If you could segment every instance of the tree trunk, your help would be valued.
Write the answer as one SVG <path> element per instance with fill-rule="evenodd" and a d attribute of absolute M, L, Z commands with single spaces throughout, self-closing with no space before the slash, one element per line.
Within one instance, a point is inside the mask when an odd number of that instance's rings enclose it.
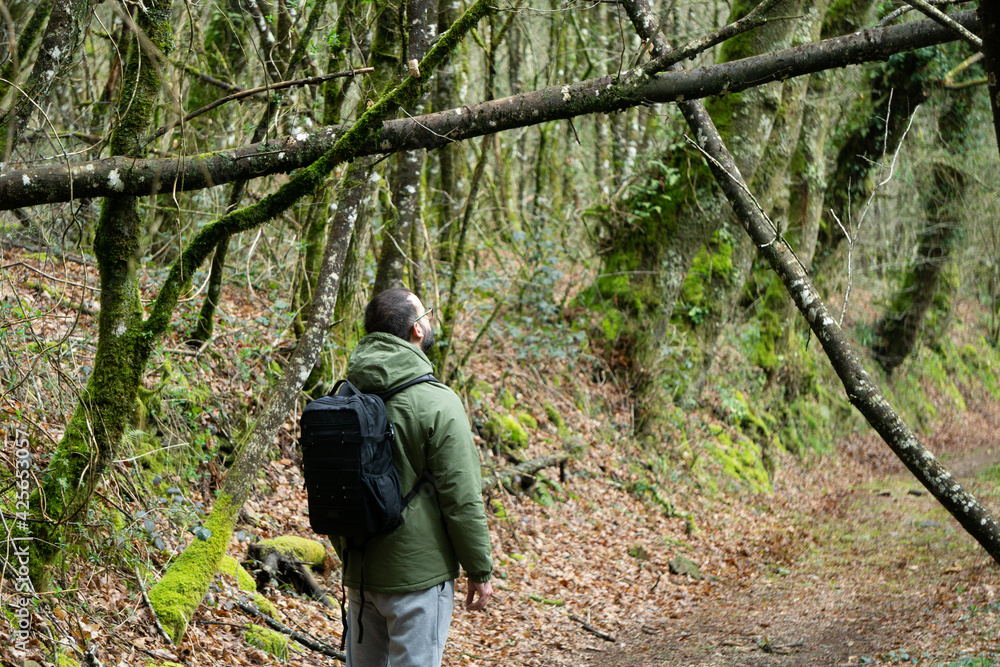
<path fill-rule="evenodd" d="M 107 197 L 103 202 L 94 243 L 100 278 L 100 308 L 94 369 L 67 428 L 42 476 L 42 483 L 29 503 L 38 521 L 31 524 L 31 578 L 37 590 L 47 590 L 50 582 L 49 567 L 60 552 L 66 524 L 78 518 L 86 509 L 98 479 L 117 451 L 125 428 L 135 408 L 137 392 L 151 348 L 142 333 L 143 308 L 139 296 L 136 266 L 143 231 L 136 197 L 131 196 Z M 110 149 L 114 155 L 141 155 L 140 141 L 149 128 L 155 103 L 162 89 L 161 55 L 151 57 L 142 50 L 134 48 L 126 69 L 126 85 L 118 111 L 121 121 L 111 137 Z M 169 0 L 158 0 L 138 15 L 137 24 L 151 44 L 163 54 L 169 53 L 172 36 Z"/>
<path fill-rule="evenodd" d="M 211 266 L 209 279 L 208 292 L 199 313 L 198 322 L 190 337 L 195 341 L 209 341 L 214 327 L 214 319 L 221 292 L 225 268 L 225 261 L 230 241 L 229 237 L 224 237 L 217 245 Z M 300 37 L 300 47 L 294 58 L 288 54 L 288 48 L 281 48 L 276 51 L 283 62 L 289 61 L 282 72 L 271 73 L 273 77 L 287 80 L 292 77 L 297 66 L 301 61 L 301 44 L 308 43 L 317 22 L 325 7 L 326 1 L 322 0 L 313 5 L 307 27 Z M 269 97 L 266 109 L 256 127 L 252 141 L 256 144 L 264 139 L 272 123 L 276 119 L 283 97 L 283 93 L 274 93 Z M 321 223 L 320 230 L 312 230 L 312 224 L 306 222 L 307 235 L 312 234 L 306 241 L 306 277 L 315 279 L 315 270 L 310 274 L 310 263 L 317 264 L 323 248 L 315 249 L 316 236 L 322 236 L 325 226 Z M 246 188 L 247 181 L 237 181 L 231 189 L 227 212 L 237 210 Z M 286 44 L 289 26 L 284 26 L 281 44 Z M 311 284 L 303 280 L 304 294 L 307 298 Z M 306 298 L 301 309 L 308 310 L 309 302 Z M 300 323 L 298 314 L 294 324 Z"/>
<path fill-rule="evenodd" d="M 707 340 L 714 340 L 724 308 L 713 299 L 713 285 L 734 284 L 739 278 L 733 254 L 743 234 L 721 233 L 710 251 L 725 253 L 718 257 L 706 256 L 702 266 L 694 267 L 690 279 L 685 283 L 691 264 L 727 215 L 723 196 L 714 186 L 703 158 L 685 148 L 660 159 L 671 169 L 646 175 L 647 186 L 635 191 L 633 202 L 624 202 L 625 216 L 610 221 L 603 249 L 602 273 L 614 276 L 610 281 L 597 280 L 604 299 L 618 299 L 626 319 L 624 340 L 631 348 L 624 352 L 631 359 L 632 389 L 638 404 L 639 432 L 647 435 L 675 390 L 662 375 L 668 368 L 669 350 L 664 351 L 663 341 L 676 305 L 680 306 L 690 322 L 701 326 Z M 713 100 L 705 105 L 720 135 L 733 138 L 740 173 L 751 178 L 773 128 L 773 120 L 781 104 L 782 84 L 777 82 Z M 725 43 L 719 59 L 730 62 L 787 46 L 794 22 L 777 20 Z M 706 367 L 709 350 L 700 347 L 702 356 L 694 361 L 692 377 L 678 363 L 674 373 L 686 376 L 682 386 L 694 381 Z M 801 0 L 783 0 L 769 12 L 774 17 L 800 13 Z M 681 107 L 695 137 L 706 124 L 699 111 Z M 736 2 L 730 20 L 742 18 L 756 3 Z M 631 216 L 628 208 L 634 205 L 639 215 Z M 650 208 L 646 202 L 652 197 L 656 203 Z M 665 53 L 657 48 L 653 55 Z"/>
<path fill-rule="evenodd" d="M 404 273 L 409 265 L 411 273 L 411 287 L 420 280 L 414 280 L 419 272 L 419 267 L 413 258 L 413 248 L 410 242 L 413 230 L 420 227 L 422 192 L 421 179 L 427 151 L 418 149 L 400 153 L 392 186 L 394 215 L 384 229 L 382 246 L 373 290 L 376 294 L 386 289 L 404 286 Z M 408 63 L 422 59 L 437 31 L 437 0 L 408 0 L 406 6 L 407 46 L 405 58 Z M 425 92 L 413 107 L 412 116 L 424 113 L 429 101 L 429 92 Z M 428 72 L 419 75 L 428 78 L 432 73 Z"/>
<path fill-rule="evenodd" d="M 348 244 L 355 225 L 366 173 L 361 173 L 362 180 L 343 183 L 346 196 L 331 225 L 309 320 L 280 381 L 270 394 L 249 441 L 241 450 L 227 474 L 205 526 L 212 533 L 207 540 L 193 540 L 149 592 L 149 598 L 157 616 L 175 644 L 183 637 L 188 623 L 207 592 L 220 560 L 225 553 L 233 534 L 237 515 L 251 491 L 261 467 L 265 463 L 275 435 L 293 406 L 304 383 L 310 375 L 322 351 L 327 331 L 332 323 L 340 277 Z"/>
<path fill-rule="evenodd" d="M 15 91 L 14 103 L 0 119 L 0 163 L 9 164 L 11 156 L 39 101 L 48 97 L 53 84 L 63 77 L 75 58 L 90 16 L 91 0 L 70 0 L 65 3 L 52 4 L 47 26 L 31 73 L 21 91 Z"/>
<path fill-rule="evenodd" d="M 979 0 L 977 12 L 983 44 L 984 61 L 983 66 L 988 78 L 989 95 L 995 133 L 1000 147 L 1000 7 L 997 3 L 986 0 Z"/>
<path fill-rule="evenodd" d="M 873 346 L 874 358 L 888 375 L 892 373 L 915 349 L 927 315 L 931 309 L 950 311 L 946 304 L 950 299 L 944 284 L 944 270 L 960 233 L 959 218 L 967 182 L 966 174 L 959 168 L 964 152 L 964 140 L 970 128 L 970 100 L 963 93 L 962 88 L 939 119 L 938 131 L 944 150 L 951 154 L 951 160 L 932 165 L 931 183 L 924 191 L 925 226 L 920 235 L 915 263 L 904 276 L 900 287 L 885 314 L 874 328 L 877 340 Z"/>
<path fill-rule="evenodd" d="M 827 183 L 825 151 L 830 121 L 828 95 L 833 76 L 829 71 L 810 75 L 803 107 L 803 114 L 796 151 L 791 164 L 790 189 L 787 207 L 787 238 L 795 245 L 797 254 L 804 267 L 811 267 L 818 239 Z M 772 274 L 766 286 L 761 289 L 762 295 L 758 309 L 760 324 L 760 340 L 755 347 L 752 361 L 766 373 L 770 383 L 781 377 L 784 401 L 792 400 L 807 387 L 803 384 L 808 376 L 806 352 L 801 333 L 802 322 L 795 317 L 795 306 L 777 276 Z M 827 39 L 854 31 L 866 24 L 874 0 L 855 0 L 848 3 L 837 3 L 827 12 L 818 38 Z"/>
<path fill-rule="evenodd" d="M 19 70 L 22 64 L 27 61 L 28 56 L 42 34 L 42 30 L 48 20 L 54 4 L 53 0 L 43 0 L 36 4 L 32 15 L 17 38 L 16 51 L 1 54 L 6 61 L 0 72 L 0 76 L 4 81 L 0 82 L 0 100 L 4 99 L 10 90 L 11 83 L 15 83 L 20 73 Z M 5 42 L 7 38 L 6 34 L 1 34 Z"/>
<path fill-rule="evenodd" d="M 697 402 L 713 364 L 718 340 L 723 328 L 731 322 L 745 290 L 757 253 L 738 221 L 731 216 L 725 216 L 720 235 L 730 242 L 732 248 L 729 260 L 730 270 L 720 276 L 693 279 L 703 283 L 702 290 L 710 307 L 702 308 L 702 321 L 693 328 L 701 354 L 701 363 L 694 368 L 681 405 L 692 405 Z M 772 128 L 757 169 L 752 175 L 742 171 L 744 178 L 748 180 L 763 209 L 783 233 L 787 228 L 788 176 L 793 154 L 801 131 L 805 98 L 810 77 L 800 77 L 783 82 Z M 794 30 L 789 36 L 794 47 L 818 40 L 830 0 L 815 0 L 802 3 L 803 18 L 794 23 Z M 708 247 L 701 252 L 712 253 Z"/>

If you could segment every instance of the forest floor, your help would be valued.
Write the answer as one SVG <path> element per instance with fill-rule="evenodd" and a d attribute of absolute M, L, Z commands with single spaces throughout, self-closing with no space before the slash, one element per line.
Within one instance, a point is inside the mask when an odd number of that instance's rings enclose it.
<path fill-rule="evenodd" d="M 825 456 L 777 453 L 772 492 L 762 494 L 694 470 L 707 464 L 665 441 L 661 457 L 636 448 L 630 439 L 631 409 L 622 389 L 595 359 L 524 359 L 500 336 L 485 339 L 470 366 L 480 388 L 492 388 L 478 398 L 466 395 L 474 422 L 501 405 L 505 393 L 537 421 L 522 459 L 571 448 L 577 455 L 562 471 L 548 469 L 541 501 L 498 487 L 486 494 L 496 568 L 495 595 L 485 613 L 465 613 L 458 597 L 445 665 L 823 665 L 874 664 L 992 665 L 1000 642 L 997 566 L 908 474 L 874 433 L 846 434 Z M 211 459 L 197 476 L 182 468 L 164 475 L 145 498 L 134 493 L 136 459 L 122 455 L 99 488 L 101 505 L 125 516 L 125 526 L 102 510 L 89 516 L 80 547 L 60 562 L 56 588 L 35 602 L 29 651 L 14 650 L 10 615 L 0 627 L 0 663 L 19 664 L 26 658 L 53 665 L 52 646 L 79 659 L 86 646 L 97 646 L 105 665 L 142 665 L 164 658 L 190 665 L 255 665 L 277 660 L 245 640 L 251 619 L 236 604 L 244 598 L 230 578 L 220 575 L 180 646 L 170 646 L 158 633 L 142 593 L 181 551 L 220 478 Z M 29 414 L 40 463 L 65 422 L 75 390 L 87 377 L 95 318 L 92 291 L 96 272 L 91 268 L 6 248 L 0 297 L 7 333 L 3 406 L 4 466 L 11 466 L 11 430 Z M 202 428 L 184 441 L 211 442 L 260 407 L 260 391 L 273 369 L 281 340 L 258 321 L 276 309 L 260 287 L 255 291 L 227 285 L 224 301 L 238 317 L 221 318 L 213 351 L 193 359 L 176 332 L 150 368 L 174 367 L 173 374 L 153 372 L 146 386 L 163 392 L 165 407 L 158 433 L 166 447 L 195 420 Z M 968 394 L 968 410 L 944 419 L 923 436 L 925 443 L 989 507 L 1000 508 L 999 406 Z M 309 531 L 291 416 L 278 436 L 273 458 L 243 511 L 229 554 L 244 561 L 249 540 L 289 534 L 319 539 Z M 281 585 L 263 589 L 285 624 L 336 647 L 340 639 L 340 614 Z M 335 665 L 337 661 L 293 643 L 287 665 Z M 58 385 L 48 394 L 45 349 L 59 339 Z M 197 413 L 181 397 L 200 383 L 211 389 L 198 403 L 217 406 Z M 690 434 L 721 425 L 710 407 L 691 418 Z M 704 578 L 671 573 L 670 562 L 681 555 L 696 563 Z M 0 579 L 0 605 L 12 604 L 13 581 Z M 656 497 L 691 515 L 690 521 L 669 511 Z M 194 300 L 180 316 L 187 326 L 198 305 Z M 508 465 L 484 446 L 487 464 Z M 566 423 L 561 431 L 546 406 L 554 407 Z M 335 568 L 325 580 L 338 598 Z"/>

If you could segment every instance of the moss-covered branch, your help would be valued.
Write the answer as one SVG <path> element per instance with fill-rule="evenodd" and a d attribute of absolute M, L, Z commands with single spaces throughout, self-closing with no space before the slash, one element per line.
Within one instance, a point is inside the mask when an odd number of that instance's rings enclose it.
<path fill-rule="evenodd" d="M 145 332 L 150 340 L 166 331 L 173 309 L 193 274 L 222 238 L 258 227 L 277 217 L 301 198 L 314 192 L 326 179 L 336 166 L 358 154 L 360 146 L 372 137 L 384 121 L 402 105 L 412 101 L 418 93 L 423 80 L 409 76 L 364 113 L 358 121 L 312 164 L 295 172 L 292 178 L 276 191 L 255 204 L 226 215 L 207 226 L 199 232 L 172 267 L 168 277 L 155 303 L 145 326 Z M 479 0 L 438 40 L 418 66 L 425 76 L 435 70 L 461 39 L 464 34 L 493 8 L 486 0 Z"/>
<path fill-rule="evenodd" d="M 872 30 L 729 63 L 661 74 L 626 86 L 615 86 L 616 78 L 604 77 L 547 88 L 494 101 L 389 122 L 355 146 L 349 158 L 364 154 L 387 153 L 422 147 L 429 149 L 479 136 L 587 114 L 614 112 L 639 105 L 688 101 L 745 90 L 765 83 L 848 65 L 881 60 L 900 52 L 953 40 L 953 34 L 929 20 Z M 102 160 L 0 173 L 0 210 L 104 195 L 117 192 L 146 196 L 158 193 L 168 184 L 176 191 L 195 190 L 240 180 L 301 169 L 329 150 L 347 128 L 326 127 L 304 139 L 287 138 L 232 150 L 198 156 L 157 160 Z M 972 13 L 963 11 L 952 16 L 971 29 L 979 29 Z"/>
<path fill-rule="evenodd" d="M 345 209 L 338 214 L 330 228 L 317 288 L 316 297 L 306 328 L 277 386 L 273 389 L 248 441 L 227 474 L 206 526 L 211 530 L 210 540 L 192 542 L 149 593 L 152 604 L 175 642 L 182 637 L 189 621 L 204 597 L 232 535 L 236 515 L 249 494 L 268 450 L 320 354 L 333 316 L 340 276 L 350 236 L 357 218 L 356 210 Z M 357 132 L 346 135 L 304 175 L 297 174 L 293 181 L 300 183 L 254 215 L 259 216 L 275 210 L 277 204 L 311 192 L 354 145 L 375 130 L 384 118 L 419 91 L 419 82 L 410 77 L 373 106 L 356 124 Z M 183 282 L 181 276 L 189 276 L 195 266 L 184 264 L 197 256 L 191 246 L 174 266 L 148 323 L 150 335 L 158 333 L 157 327 L 165 327 Z M 425 72 L 433 71 L 447 53 L 490 7 L 485 0 L 478 0 L 442 38 L 421 64 Z M 226 216 L 211 226 L 217 229 L 224 228 L 231 216 Z M 235 230 L 253 216 L 236 216 Z M 198 252 L 203 260 L 210 247 L 199 246 Z M 199 243 L 204 243 L 203 234 L 199 234 Z"/>
<path fill-rule="evenodd" d="M 100 274 L 101 302 L 94 368 L 65 433 L 41 477 L 42 482 L 29 503 L 40 520 L 31 524 L 31 576 L 37 590 L 45 590 L 49 583 L 48 567 L 61 551 L 64 527 L 85 509 L 99 477 L 113 457 L 135 407 L 137 392 L 148 356 L 148 345 L 142 334 L 142 311 L 135 265 L 143 229 L 135 196 L 109 197 L 103 201 L 93 244 Z M 115 154 L 128 154 L 150 125 L 153 109 L 162 87 L 162 73 L 156 60 L 134 49 L 126 68 L 126 86 L 118 112 L 120 120 L 109 142 Z M 137 25 L 157 52 L 168 53 L 171 46 L 170 0 L 157 0 L 138 16 Z"/>

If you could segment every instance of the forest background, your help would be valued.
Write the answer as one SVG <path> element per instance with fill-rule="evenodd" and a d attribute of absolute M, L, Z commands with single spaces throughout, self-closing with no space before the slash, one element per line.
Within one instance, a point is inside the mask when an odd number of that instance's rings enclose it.
<path fill-rule="evenodd" d="M 636 604 L 665 610 L 658 577 L 700 580 L 672 552 L 698 557 L 716 582 L 748 574 L 731 556 L 779 574 L 799 551 L 763 558 L 721 527 L 735 516 L 776 540 L 775 505 L 818 477 L 825 490 L 838 469 L 879 478 L 883 457 L 841 445 L 873 429 L 980 547 L 965 583 L 991 605 L 1000 530 L 990 513 L 919 443 L 947 424 L 975 423 L 987 462 L 1000 334 L 996 144 L 990 7 L 938 2 L 951 18 L 932 21 L 909 6 L 858 0 L 674 3 L 514 4 L 410 2 L 66 3 L 44 2 L 4 7 L 0 186 L 3 232 L 2 335 L 6 660 L 87 661 L 87 647 L 100 647 L 114 663 L 170 659 L 258 661 L 281 642 L 249 619 L 231 620 L 240 589 L 217 570 L 239 577 L 249 541 L 286 534 L 308 536 L 295 440 L 300 407 L 342 375 L 366 299 L 387 286 L 407 285 L 436 309 L 439 342 L 432 354 L 438 373 L 465 399 L 481 453 L 499 564 L 511 570 L 553 549 L 534 522 L 611 511 L 614 519 L 593 519 L 620 577 L 591 581 L 610 562 L 590 554 L 538 569 L 591 601 L 552 651 L 575 652 L 580 636 L 598 636 L 589 611 L 620 633 L 640 627 L 619 586 L 633 567 L 650 582 Z M 337 612 L 289 594 L 281 572 L 261 570 L 253 603 L 272 615 L 304 614 L 296 624 L 323 635 L 321 655 L 335 655 Z M 513 598 L 543 610 L 567 604 L 561 595 L 533 588 L 529 567 L 523 577 L 503 569 Z M 494 658 L 553 664 L 538 647 L 496 640 Z M 984 462 L 972 490 L 991 500 L 997 472 Z M 475 627 L 458 627 L 461 660 L 474 660 Z M 336 562 L 323 550 L 307 560 L 336 581 Z M 598 549 L 576 528 L 559 535 L 584 553 Z M 548 635 L 544 614 L 514 615 Z M 898 658 L 876 643 L 866 660 Z M 976 648 L 939 647 L 941 661 Z"/>

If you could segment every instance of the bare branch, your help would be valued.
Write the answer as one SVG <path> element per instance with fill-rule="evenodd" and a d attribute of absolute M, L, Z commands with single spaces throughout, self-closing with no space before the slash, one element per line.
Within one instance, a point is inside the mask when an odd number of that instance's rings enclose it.
<path fill-rule="evenodd" d="M 177 126 L 188 122 L 192 119 L 224 104 L 263 93 L 295 87 L 315 85 L 337 78 L 354 77 L 360 74 L 365 74 L 375 71 L 371 66 L 357 69 L 306 78 L 280 82 L 250 89 L 244 89 L 214 101 L 188 114 L 183 118 L 172 122 L 158 129 L 145 140 L 144 144 L 147 145 Z"/>
<path fill-rule="evenodd" d="M 668 51 L 659 55 L 642 67 L 643 73 L 650 75 L 664 71 L 674 64 L 689 59 L 726 40 L 765 24 L 769 19 L 765 16 L 766 12 L 773 8 L 781 0 L 764 0 L 742 18 L 709 34 L 692 41 L 676 49 Z"/>
<path fill-rule="evenodd" d="M 962 39 L 978 50 L 982 50 L 983 44 L 982 39 L 958 23 L 925 0 L 904 0 L 910 5 L 941 25 L 953 31 Z"/>

